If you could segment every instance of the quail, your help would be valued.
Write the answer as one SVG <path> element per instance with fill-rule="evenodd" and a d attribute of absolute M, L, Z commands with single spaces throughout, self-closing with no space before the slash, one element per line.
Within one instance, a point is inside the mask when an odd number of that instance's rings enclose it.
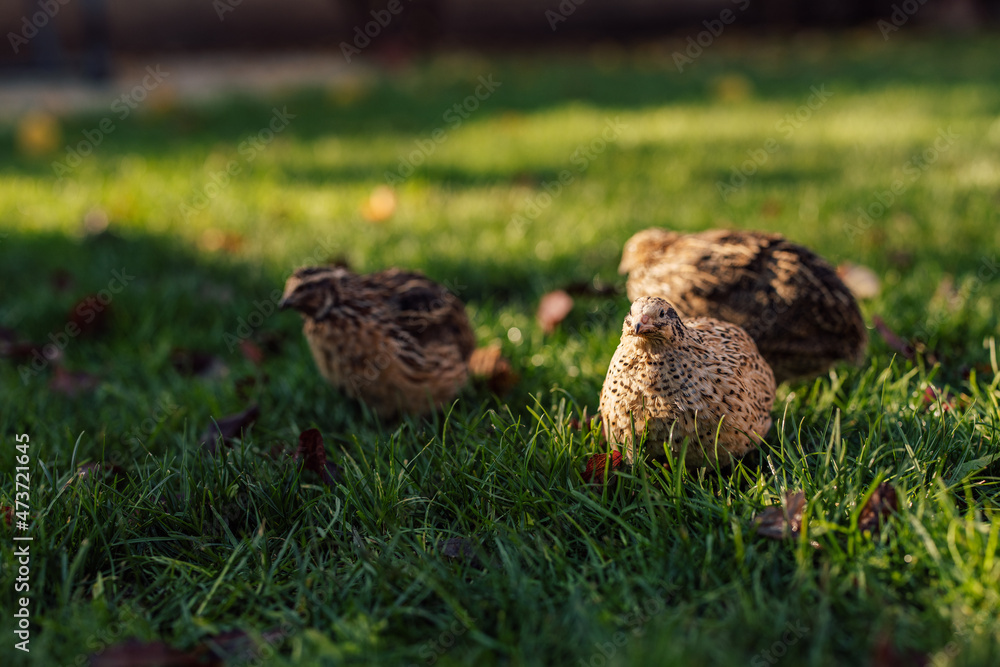
<path fill-rule="evenodd" d="M 718 465 L 723 468 L 756 447 L 771 426 L 770 411 L 775 397 L 775 382 L 772 371 L 747 333 L 736 325 L 709 318 L 682 320 L 670 302 L 656 297 L 642 297 L 634 301 L 624 323 L 620 342 L 611 362 L 602 389 L 599 408 L 606 436 L 615 450 L 623 450 L 626 463 L 635 463 L 637 439 L 645 439 L 647 459 L 665 459 L 667 446 L 676 457 L 686 448 L 685 466 Z"/>
<path fill-rule="evenodd" d="M 626 243 L 618 272 L 628 275 L 627 292 L 630 299 L 652 295 L 668 299 L 684 317 L 710 317 L 737 324 L 747 331 L 771 366 L 778 382 L 821 374 L 840 360 L 861 363 L 867 343 L 867 331 L 855 298 L 827 262 L 808 249 L 775 234 L 747 231 L 715 230 L 686 235 L 662 229 L 648 229 L 636 234 Z"/>
<path fill-rule="evenodd" d="M 418 273 L 394 268 L 366 275 L 358 275 L 343 267 L 306 267 L 296 271 L 287 279 L 280 307 L 298 310 L 304 319 L 303 330 L 318 369 L 330 383 L 348 395 L 365 403 L 381 418 L 389 419 L 405 414 L 421 415 L 436 410 L 454 398 L 467 380 L 469 358 L 475 347 L 475 337 L 462 302 L 446 288 Z"/>

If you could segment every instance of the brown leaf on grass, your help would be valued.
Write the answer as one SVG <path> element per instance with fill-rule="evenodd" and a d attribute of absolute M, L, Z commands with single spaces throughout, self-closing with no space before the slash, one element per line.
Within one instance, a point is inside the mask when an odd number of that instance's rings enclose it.
<path fill-rule="evenodd" d="M 305 469 L 319 474 L 323 482 L 329 486 L 334 486 L 339 482 L 342 476 L 340 466 L 327 461 L 322 434 L 318 429 L 312 428 L 300 433 L 298 447 L 293 458 L 297 460 L 302 460 Z"/>
<path fill-rule="evenodd" d="M 891 484 L 883 482 L 874 491 L 860 513 L 858 523 L 858 527 L 861 533 L 869 532 L 873 535 L 877 534 L 884 519 L 898 510 L 898 501 L 897 492 Z"/>
<path fill-rule="evenodd" d="M 876 329 L 890 347 L 907 359 L 912 361 L 916 359 L 916 352 L 914 347 L 890 329 L 881 317 L 876 314 L 873 318 L 873 323 Z"/>
<path fill-rule="evenodd" d="M 895 647 L 891 636 L 883 631 L 879 636 L 872 649 L 872 659 L 870 664 L 874 667 L 927 667 L 930 663 L 929 656 L 914 649 L 899 649 Z"/>
<path fill-rule="evenodd" d="M 568 315 L 572 310 L 574 303 L 573 299 L 565 290 L 556 290 L 545 294 L 541 299 L 536 314 L 536 319 L 545 333 L 550 334 L 554 332 L 558 326 Z"/>
<path fill-rule="evenodd" d="M 484 565 L 477 553 L 477 549 L 478 545 L 474 544 L 470 539 L 463 537 L 453 537 L 437 542 L 437 550 L 440 554 L 449 559 L 468 563 L 472 567 L 476 569 L 484 569 Z"/>
<path fill-rule="evenodd" d="M 100 378 L 94 375 L 85 372 L 75 371 L 69 371 L 61 366 L 55 366 L 55 373 L 48 383 L 49 390 L 58 393 L 73 397 L 82 392 L 89 391 L 97 387 L 100 383 Z"/>
<path fill-rule="evenodd" d="M 623 465 L 623 458 L 619 451 L 614 451 L 609 454 L 596 454 L 588 458 L 585 469 L 582 475 L 583 480 L 589 483 L 603 483 L 605 479 L 605 472 L 607 468 L 607 476 L 609 480 L 611 475 Z"/>
<path fill-rule="evenodd" d="M 244 339 L 239 344 L 243 356 L 257 366 L 260 366 L 264 360 L 264 353 L 258 345 L 252 341 Z"/>
<path fill-rule="evenodd" d="M 475 349 L 469 359 L 469 372 L 474 380 L 485 384 L 490 391 L 498 396 L 502 396 L 509 392 L 519 381 L 519 375 L 513 371 L 511 364 L 501 353 L 501 347 L 498 343 L 488 346 Z"/>
<path fill-rule="evenodd" d="M 2 515 L 5 523 L 7 527 L 13 525 L 15 516 L 15 509 L 11 506 L 4 505 L 0 507 L 0 515 Z"/>
<path fill-rule="evenodd" d="M 260 412 L 258 404 L 253 404 L 242 412 L 227 416 L 211 423 L 198 442 L 211 454 L 216 453 L 218 441 L 221 437 L 228 447 L 229 441 L 240 437 L 258 418 Z"/>
<path fill-rule="evenodd" d="M 228 375 L 228 367 L 216 356 L 203 351 L 174 348 L 171 353 L 171 364 L 176 371 L 183 375 L 212 379 L 219 379 Z"/>
<path fill-rule="evenodd" d="M 175 649 L 160 641 L 146 642 L 134 638 L 119 644 L 111 646 L 98 653 L 90 654 L 90 667 L 222 667 L 223 661 L 207 652 L 204 646 L 199 646 L 189 652 Z"/>
<path fill-rule="evenodd" d="M 288 635 L 288 631 L 278 627 L 260 632 L 260 642 L 244 630 L 236 629 L 207 638 L 204 642 L 204 646 L 220 660 L 231 661 L 231 664 L 239 664 L 252 662 L 260 656 L 263 645 L 272 645 L 278 643 Z"/>
<path fill-rule="evenodd" d="M 248 401 L 253 395 L 255 390 L 258 386 L 258 377 L 251 375 L 248 375 L 238 378 L 234 383 L 237 397 L 244 401 Z M 269 380 L 269 376 L 265 374 L 259 378 L 259 385 L 266 385 Z"/>
<path fill-rule="evenodd" d="M 17 363 L 41 360 L 46 363 L 59 363 L 62 358 L 62 350 L 57 346 L 53 344 L 44 345 L 21 341 L 17 333 L 11 329 L 0 326 L 0 357 L 6 357 Z"/>
<path fill-rule="evenodd" d="M 837 275 L 856 298 L 862 300 L 877 297 L 881 290 L 881 283 L 877 274 L 868 267 L 848 262 L 843 262 L 836 269 Z"/>
<path fill-rule="evenodd" d="M 64 268 L 61 268 L 54 271 L 50 277 L 50 281 L 52 288 L 55 292 L 66 292 L 73 288 L 75 281 L 72 273 Z"/>
<path fill-rule="evenodd" d="M 241 234 L 210 228 L 203 231 L 198 240 L 198 244 L 200 248 L 208 252 L 214 252 L 221 251 L 232 254 L 239 252 L 243 245 L 244 240 Z"/>
<path fill-rule="evenodd" d="M 110 324 L 111 302 L 101 298 L 94 293 L 81 299 L 71 308 L 67 318 L 68 323 L 80 329 L 77 335 L 92 336 L 100 336 L 107 332 Z"/>
<path fill-rule="evenodd" d="M 768 507 L 755 517 L 756 530 L 757 534 L 774 540 L 791 539 L 797 539 L 801 531 L 803 513 L 806 505 L 804 491 L 793 492 L 789 491 L 784 494 L 781 504 Z"/>
<path fill-rule="evenodd" d="M 99 482 L 113 486 L 120 490 L 127 482 L 125 470 L 118 465 L 105 463 L 90 462 L 81 466 L 73 476 L 69 478 L 63 486 L 65 488 L 76 481 L 95 482 Z"/>
<path fill-rule="evenodd" d="M 362 205 L 361 210 L 362 215 L 367 221 L 375 223 L 383 222 L 391 218 L 396 209 L 397 203 L 397 199 L 395 193 L 392 188 L 386 185 L 381 185 L 376 187 Z"/>

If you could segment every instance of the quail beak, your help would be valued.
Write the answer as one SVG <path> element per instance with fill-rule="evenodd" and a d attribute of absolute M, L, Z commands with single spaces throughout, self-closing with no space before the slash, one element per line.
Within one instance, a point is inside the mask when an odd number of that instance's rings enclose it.
<path fill-rule="evenodd" d="M 635 335 L 642 335 L 654 331 L 655 327 L 649 322 L 649 316 L 643 315 L 635 321 L 634 330 Z"/>

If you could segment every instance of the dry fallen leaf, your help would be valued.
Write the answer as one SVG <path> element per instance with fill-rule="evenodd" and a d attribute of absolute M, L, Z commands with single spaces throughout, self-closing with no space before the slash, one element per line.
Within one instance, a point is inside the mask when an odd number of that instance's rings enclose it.
<path fill-rule="evenodd" d="M 873 323 L 876 329 L 890 347 L 907 359 L 913 361 L 916 357 L 915 349 L 911 344 L 903 339 L 894 332 L 888 326 L 880 316 L 876 315 L 873 318 Z"/>
<path fill-rule="evenodd" d="M 258 405 L 254 404 L 242 412 L 227 416 L 213 422 L 202 435 L 199 442 L 208 452 L 214 454 L 216 451 L 219 438 L 228 446 L 230 440 L 240 437 L 258 418 L 260 411 Z"/>
<path fill-rule="evenodd" d="M 883 482 L 874 491 L 860 513 L 858 523 L 858 527 L 861 533 L 869 532 L 874 535 L 879 531 L 882 521 L 892 513 L 898 510 L 898 502 L 897 493 L 891 484 Z"/>
<path fill-rule="evenodd" d="M 90 667 L 222 667 L 223 661 L 207 653 L 203 645 L 188 652 L 173 648 L 160 641 L 146 642 L 135 639 L 131 639 L 120 644 L 114 645 L 90 656 Z"/>
<path fill-rule="evenodd" d="M 392 188 L 386 185 L 381 185 L 376 187 L 362 205 L 361 212 L 363 217 L 370 222 L 383 222 L 391 218 L 396 209 L 397 203 L 396 196 Z"/>
<path fill-rule="evenodd" d="M 573 298 L 564 290 L 556 290 L 546 294 L 541 298 L 536 315 L 536 319 L 545 333 L 549 334 L 555 331 L 558 325 L 566 318 L 573 308 L 574 302 Z"/>
<path fill-rule="evenodd" d="M 228 375 L 228 368 L 221 359 L 208 352 L 178 348 L 174 348 L 171 353 L 171 364 L 176 371 L 183 375 L 212 379 L 219 379 Z"/>
<path fill-rule="evenodd" d="M 476 552 L 476 546 L 469 538 L 459 537 L 454 537 L 438 542 L 437 547 L 438 552 L 445 557 L 449 559 L 456 560 L 468 563 L 472 567 L 478 569 L 484 569 L 484 565 L 482 561 L 478 556 Z"/>
<path fill-rule="evenodd" d="M 871 663 L 872 667 L 925 667 L 930 664 L 929 656 L 914 649 L 897 649 L 894 645 L 891 636 L 883 631 L 873 646 Z"/>
<path fill-rule="evenodd" d="M 583 480 L 589 483 L 603 483 L 605 479 L 605 474 L 606 468 L 608 479 L 618 469 L 622 466 L 623 460 L 621 453 L 617 451 L 614 451 L 609 454 L 596 454 L 588 458 L 585 470 L 582 475 Z"/>
<path fill-rule="evenodd" d="M 500 344 L 494 344 L 489 346 L 475 349 L 469 359 L 469 372 L 474 380 L 484 382 L 490 391 L 499 396 L 503 396 L 515 386 L 520 378 L 512 369 L 510 362 L 502 356 Z"/>
<path fill-rule="evenodd" d="M 50 113 L 39 111 L 31 111 L 18 121 L 16 131 L 16 144 L 21 153 L 33 157 L 49 154 L 58 149 L 61 139 L 61 131 L 58 119 Z"/>
<path fill-rule="evenodd" d="M 259 366 L 264 362 L 264 354 L 260 347 L 250 340 L 245 339 L 240 342 L 240 349 L 244 357 L 252 362 L 254 365 Z"/>
<path fill-rule="evenodd" d="M 877 297 L 881 290 L 881 284 L 878 275 L 868 267 L 847 262 L 843 262 L 837 268 L 836 273 L 856 298 L 862 300 Z"/>
<path fill-rule="evenodd" d="M 793 492 L 789 491 L 784 494 L 782 504 L 768 507 L 755 517 L 756 530 L 757 534 L 774 540 L 791 539 L 797 539 L 801 531 L 803 513 L 806 505 L 803 491 Z"/>
<path fill-rule="evenodd" d="M 312 428 L 301 432 L 299 436 L 299 444 L 294 456 L 295 460 L 302 460 L 305 469 L 319 474 L 325 484 L 333 486 L 340 481 L 342 474 L 340 466 L 327 461 L 323 438 L 321 433 L 318 429 Z"/>
<path fill-rule="evenodd" d="M 100 384 L 100 378 L 94 375 L 83 372 L 75 371 L 68 371 L 61 366 L 55 366 L 55 373 L 49 382 L 48 386 L 51 391 L 63 394 L 69 396 L 75 396 L 80 393 L 92 390 Z"/>
<path fill-rule="evenodd" d="M 78 335 L 91 335 L 96 336 L 104 334 L 109 328 L 111 308 L 111 302 L 103 299 L 97 294 L 91 294 L 78 301 L 70 310 L 67 320 L 79 329 Z"/>

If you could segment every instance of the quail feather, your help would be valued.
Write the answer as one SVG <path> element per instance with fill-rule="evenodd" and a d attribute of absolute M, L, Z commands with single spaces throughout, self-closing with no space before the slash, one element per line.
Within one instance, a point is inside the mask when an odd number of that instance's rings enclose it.
<path fill-rule="evenodd" d="M 771 426 L 770 412 L 775 396 L 774 374 L 747 333 L 740 326 L 710 318 L 682 320 L 670 302 L 656 297 L 642 297 L 634 301 L 624 321 L 621 340 L 611 362 L 601 391 L 600 408 L 605 435 L 615 450 L 623 451 L 627 463 L 635 463 L 637 441 L 644 438 L 647 458 L 666 459 L 666 447 L 670 447 L 674 456 L 679 456 L 686 446 L 685 461 L 686 466 L 718 465 L 724 467 L 756 447 Z"/>
<path fill-rule="evenodd" d="M 654 295 L 671 301 L 683 317 L 710 317 L 737 324 L 746 330 L 770 365 L 778 382 L 821 374 L 842 359 L 854 363 L 862 362 L 867 344 L 867 331 L 855 298 L 828 263 L 809 249 L 791 242 L 780 235 L 749 231 L 715 230 L 686 235 L 662 229 L 648 229 L 631 236 L 624 248 L 619 273 L 628 274 L 627 292 L 630 299 Z"/>
<path fill-rule="evenodd" d="M 298 310 L 304 319 L 303 330 L 319 372 L 334 386 L 371 407 L 379 417 L 388 419 L 404 414 L 420 415 L 436 410 L 454 398 L 467 380 L 469 358 L 475 347 L 475 337 L 462 302 L 446 288 L 418 273 L 394 268 L 366 275 L 358 275 L 343 267 L 309 267 L 298 269 L 287 280 L 280 306 Z"/>

